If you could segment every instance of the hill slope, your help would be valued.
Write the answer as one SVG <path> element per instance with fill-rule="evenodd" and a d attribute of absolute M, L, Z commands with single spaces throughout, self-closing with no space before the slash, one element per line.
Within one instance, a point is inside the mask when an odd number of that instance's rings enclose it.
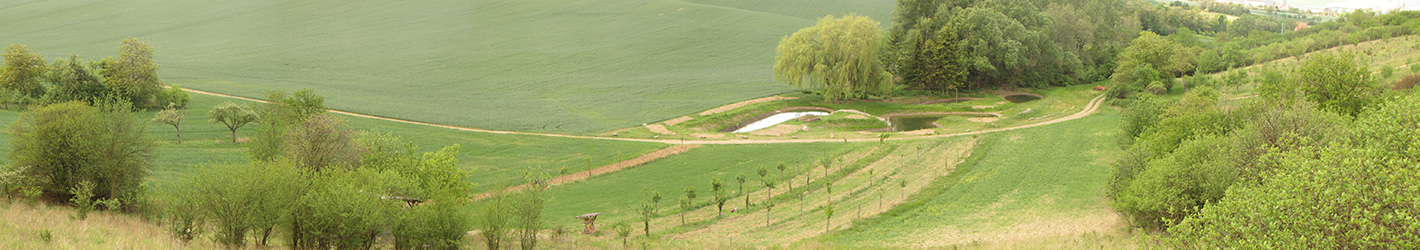
<path fill-rule="evenodd" d="M 536 0 L 439 0 L 417 1 L 290 1 L 268 0 L 230 1 L 87 0 L 55 1 L 14 0 L 0 4 L 0 43 L 24 43 L 51 59 L 75 53 L 90 60 L 116 54 L 120 40 L 133 35 L 154 45 L 165 81 L 196 89 L 259 98 L 266 90 L 311 88 L 329 97 L 329 106 L 342 110 L 444 124 L 506 130 L 587 133 L 657 121 L 733 102 L 790 90 L 772 81 L 771 69 L 777 40 L 827 14 L 861 13 L 886 23 L 895 1 L 813 0 L 767 1 L 725 0 L 596 0 L 574 1 Z"/>

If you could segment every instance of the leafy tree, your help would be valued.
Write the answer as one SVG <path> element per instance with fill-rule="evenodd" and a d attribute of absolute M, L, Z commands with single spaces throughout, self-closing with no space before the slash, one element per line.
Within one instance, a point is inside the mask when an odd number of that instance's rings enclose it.
<path fill-rule="evenodd" d="M 542 175 L 540 170 L 534 169 L 530 169 L 524 178 L 528 181 L 529 186 L 517 195 L 518 199 L 514 205 L 514 222 L 517 227 L 516 234 L 520 241 L 520 247 L 525 250 L 529 250 L 534 249 L 537 243 L 538 237 L 537 233 L 542 228 L 541 221 L 541 217 L 546 201 L 544 197 L 545 190 L 548 186 L 542 180 L 548 179 Z"/>
<path fill-rule="evenodd" d="M 45 103 L 55 103 L 67 101 L 89 101 L 107 96 L 110 90 L 102 84 L 103 78 L 97 72 L 98 70 L 85 63 L 76 55 L 71 55 L 68 59 L 56 59 L 48 68 L 45 79 L 51 84 L 51 88 L 45 93 Z"/>
<path fill-rule="evenodd" d="M 878 55 L 883 33 L 878 22 L 865 16 L 849 15 L 842 18 L 835 18 L 831 15 L 820 19 L 815 26 L 802 29 L 782 39 L 776 50 L 777 54 L 774 69 L 776 79 L 789 84 L 790 86 L 816 88 L 831 100 L 851 98 L 861 93 L 880 93 L 891 89 L 891 76 L 883 68 Z"/>
<path fill-rule="evenodd" d="M 385 194 L 398 187 L 413 185 L 411 181 L 393 172 L 363 168 L 347 172 L 329 171 L 311 176 L 312 186 L 302 197 L 293 215 L 292 226 L 292 248 L 302 249 L 327 248 L 348 249 L 367 249 L 375 243 L 376 236 L 385 230 L 386 225 L 392 224 L 403 202 L 383 199 L 380 194 Z"/>
<path fill-rule="evenodd" d="M 348 168 L 356 166 L 361 159 L 364 149 L 356 143 L 354 132 L 349 129 L 341 119 L 328 115 L 317 115 L 304 120 L 299 126 L 293 126 L 290 131 L 285 133 L 286 141 L 282 147 L 286 158 L 296 161 L 300 166 L 318 171 L 322 171 L 331 168 Z"/>
<path fill-rule="evenodd" d="M 42 97 L 45 93 L 44 87 L 41 83 L 47 70 L 46 61 L 41 55 L 24 45 L 18 44 L 11 44 L 5 48 L 3 56 L 5 64 L 0 69 L 0 86 L 7 90 L 19 93 L 25 96 L 36 98 Z"/>
<path fill-rule="evenodd" d="M 124 40 L 120 50 L 120 56 L 116 59 L 109 58 L 100 62 L 101 66 L 100 74 L 104 76 L 104 84 L 121 97 L 138 106 L 164 106 L 168 103 L 153 103 L 153 97 L 161 90 L 162 82 L 156 71 L 161 67 L 153 60 L 153 48 L 143 41 L 131 37 Z"/>
<path fill-rule="evenodd" d="M 722 184 L 719 178 L 712 178 L 712 182 L 711 184 L 713 197 L 717 207 L 717 217 L 722 216 L 724 202 L 728 200 L 722 193 Z"/>
<path fill-rule="evenodd" d="M 1191 71 L 1195 68 L 1194 58 L 1198 53 L 1198 49 L 1187 47 L 1148 31 L 1142 31 L 1126 50 L 1119 55 L 1119 63 L 1112 78 L 1117 86 L 1126 85 L 1128 90 L 1135 91 L 1143 90 L 1148 84 L 1154 81 L 1164 81 Z M 1145 73 L 1154 70 L 1158 73 Z"/>
<path fill-rule="evenodd" d="M 1370 84 L 1369 71 L 1366 66 L 1356 64 L 1355 54 L 1347 53 L 1324 53 L 1307 57 L 1298 68 L 1294 78 L 1307 100 L 1318 103 L 1322 110 L 1355 117 L 1367 106 L 1375 92 L 1376 88 Z"/>
<path fill-rule="evenodd" d="M 258 161 L 269 161 L 284 153 L 283 145 L 287 142 L 285 134 L 292 126 L 301 124 L 309 117 L 325 112 L 324 97 L 318 95 L 308 88 L 297 91 L 290 95 L 281 91 L 272 91 L 265 94 L 267 102 L 254 109 L 260 117 L 259 126 L 254 136 L 248 150 L 251 157 Z"/>
<path fill-rule="evenodd" d="M 500 248 L 509 228 L 510 220 L 510 214 L 508 201 L 503 196 L 496 196 L 486 199 L 478 214 L 476 224 L 480 230 L 479 234 L 484 237 L 485 244 L 488 249 L 495 250 Z"/>
<path fill-rule="evenodd" d="M 246 244 L 248 233 L 257 238 L 259 245 L 266 245 L 272 228 L 282 223 L 294 209 L 308 184 L 300 171 L 288 163 L 283 164 L 221 164 L 203 167 L 194 175 L 180 182 L 178 190 L 185 193 L 178 196 L 191 201 L 204 218 L 208 218 L 216 225 L 217 241 L 230 247 L 240 247 Z"/>
<path fill-rule="evenodd" d="M 175 108 L 170 108 L 158 112 L 152 121 L 158 123 L 169 125 L 174 127 L 177 132 L 177 144 L 181 144 L 181 130 L 179 126 L 186 114 L 186 110 L 182 110 Z"/>
<path fill-rule="evenodd" d="M 84 181 L 93 182 L 93 199 L 121 199 L 130 205 L 137 198 L 138 192 L 157 151 L 156 144 L 144 132 L 146 123 L 138 120 L 128 103 L 110 98 L 98 100 L 96 108 L 81 102 L 67 102 L 32 108 L 10 126 L 11 164 L 18 166 L 27 166 L 21 174 L 26 179 L 41 180 L 43 191 L 63 200 L 72 198 L 71 188 Z"/>
<path fill-rule="evenodd" d="M 250 106 L 242 105 L 229 101 L 215 107 L 209 112 L 210 122 L 215 123 L 222 123 L 231 131 L 233 143 L 236 143 L 235 131 L 245 125 L 254 121 L 258 120 L 258 115 Z"/>
<path fill-rule="evenodd" d="M 692 207 L 692 205 L 690 197 L 686 195 L 682 195 L 680 201 L 680 205 L 681 209 L 680 214 L 682 225 L 683 227 L 685 224 L 685 214 L 689 212 Z"/>

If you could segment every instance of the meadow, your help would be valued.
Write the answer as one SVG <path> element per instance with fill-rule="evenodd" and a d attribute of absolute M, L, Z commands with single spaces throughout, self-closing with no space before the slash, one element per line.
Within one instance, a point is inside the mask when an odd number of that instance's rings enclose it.
<path fill-rule="evenodd" d="M 1082 119 L 1041 127 L 1009 131 L 984 135 L 969 159 L 960 165 L 948 176 L 937 179 L 924 189 L 910 197 L 909 202 L 895 207 L 878 217 L 854 224 L 851 228 L 821 237 L 826 241 L 840 246 L 855 247 L 922 247 L 989 246 L 1012 248 L 1033 248 L 1053 244 L 1078 244 L 1064 248 L 1091 247 L 1118 247 L 1130 245 L 1128 232 L 1122 232 L 1127 224 L 1110 209 L 1104 194 L 1104 184 L 1113 158 L 1120 150 L 1114 143 L 1118 130 L 1119 113 L 1112 111 L 1105 111 Z"/>
<path fill-rule="evenodd" d="M 672 1 L 668 0 L 496 1 L 439 0 L 392 3 L 384 1 L 227 1 L 95 0 L 61 1 L 16 0 L 0 4 L 0 44 L 27 44 L 50 60 L 75 53 L 89 61 L 116 54 L 121 39 L 134 36 L 154 46 L 164 81 L 196 89 L 259 99 L 265 91 L 310 88 L 329 97 L 326 105 L 339 110 L 441 124 L 500 130 L 587 134 L 659 121 L 737 101 L 790 91 L 788 86 L 772 81 L 773 50 L 780 39 L 826 15 L 862 14 L 886 24 L 896 1 L 816 0 L 768 1 L 724 0 Z"/>

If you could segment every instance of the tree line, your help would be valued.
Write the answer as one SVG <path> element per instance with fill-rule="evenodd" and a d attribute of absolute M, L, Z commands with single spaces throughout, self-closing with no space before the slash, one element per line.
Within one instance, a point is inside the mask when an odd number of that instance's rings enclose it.
<path fill-rule="evenodd" d="M 1148 89 L 1156 80 L 1165 91 L 1173 85 L 1169 79 L 1194 74 L 1215 72 L 1363 41 L 1420 33 L 1420 11 L 1399 11 L 1381 16 L 1361 9 L 1335 21 L 1319 23 L 1309 20 L 1315 27 L 1292 32 L 1299 20 L 1253 14 L 1234 4 L 1207 3 L 1197 7 L 1181 4 L 1167 5 L 1138 1 L 1108 0 L 1068 1 L 1043 0 L 1021 1 L 989 0 L 899 0 L 887 31 L 878 28 L 880 23 L 864 16 L 824 17 L 817 24 L 784 37 L 776 50 L 775 78 L 792 86 L 812 89 L 830 100 L 884 97 L 905 91 L 952 92 L 966 89 L 1064 86 L 1110 80 L 1118 89 L 1113 95 L 1121 97 Z M 1204 9 L 1238 15 L 1235 21 L 1222 15 L 1200 12 Z"/>
<path fill-rule="evenodd" d="M 1306 56 L 1290 76 L 1274 70 L 1254 78 L 1260 95 L 1232 108 L 1225 107 L 1212 87 L 1192 88 L 1177 102 L 1163 102 L 1149 94 L 1142 95 L 1125 110 L 1121 145 L 1128 148 L 1114 164 L 1106 191 L 1116 209 L 1128 216 L 1133 225 L 1170 234 L 1161 243 L 1182 248 L 1240 247 L 1245 248 L 1404 248 L 1420 245 L 1415 235 L 1420 235 L 1420 219 L 1412 215 L 1420 211 L 1420 197 L 1404 189 L 1420 186 L 1420 172 L 1413 171 L 1420 153 L 1414 149 L 1420 138 L 1416 133 L 1420 98 L 1413 90 L 1387 91 L 1374 87 L 1369 69 L 1358 62 L 1353 52 L 1333 52 Z"/>

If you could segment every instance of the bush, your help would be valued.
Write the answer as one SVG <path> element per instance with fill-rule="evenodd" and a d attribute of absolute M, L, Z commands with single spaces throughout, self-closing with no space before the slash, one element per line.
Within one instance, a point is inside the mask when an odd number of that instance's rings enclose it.
<path fill-rule="evenodd" d="M 1236 169 L 1232 162 L 1233 158 L 1228 149 L 1232 142 L 1225 137 L 1208 136 L 1186 142 L 1171 154 L 1164 158 L 1148 162 L 1145 167 L 1129 185 L 1116 195 L 1116 207 L 1131 217 L 1135 224 L 1154 229 L 1166 228 L 1195 212 L 1206 204 L 1222 198 L 1225 192 L 1236 180 Z"/>
<path fill-rule="evenodd" d="M 382 194 L 386 194 L 394 187 L 411 185 L 408 181 L 401 178 L 396 174 L 365 169 L 360 169 L 343 173 L 323 173 L 315 175 L 313 188 L 302 197 L 293 215 L 292 232 L 292 240 L 293 248 L 304 249 L 369 249 L 375 242 L 376 236 L 385 230 L 385 226 L 393 222 L 393 218 L 403 202 L 382 199 Z"/>
<path fill-rule="evenodd" d="M 1396 90 L 1402 90 L 1414 88 L 1415 86 L 1420 85 L 1420 75 L 1410 75 L 1403 78 L 1395 83 L 1393 89 Z"/>
<path fill-rule="evenodd" d="M 177 196 L 188 202 L 208 220 L 215 225 L 216 241 L 230 247 L 238 247 L 245 246 L 248 233 L 257 239 L 259 245 L 265 245 L 272 228 L 284 221 L 285 216 L 291 212 L 307 184 L 300 171 L 288 163 L 261 163 L 244 165 L 232 164 L 223 164 L 201 167 L 199 172 L 182 182 L 177 189 L 188 193 Z"/>
<path fill-rule="evenodd" d="M 12 150 L 10 156 L 13 165 L 27 166 L 21 175 L 38 183 L 47 192 L 62 200 L 68 200 L 75 195 L 71 188 L 86 180 L 94 185 L 92 199 L 111 199 L 136 200 L 149 166 L 155 156 L 156 146 L 152 139 L 144 133 L 146 123 L 130 112 L 131 106 L 125 102 L 111 98 L 98 101 L 98 107 L 91 107 L 82 102 L 68 102 L 34 108 L 22 115 L 9 129 L 14 136 L 11 140 Z"/>
<path fill-rule="evenodd" d="M 1163 83 L 1158 81 L 1154 81 L 1147 86 L 1145 90 L 1146 91 L 1154 95 L 1163 95 L 1168 93 L 1168 89 Z"/>
<path fill-rule="evenodd" d="M 183 89 L 178 85 L 173 85 L 169 89 L 158 92 L 155 98 L 155 106 L 164 107 L 168 107 L 178 109 L 184 109 L 190 100 L 190 96 L 188 92 Z"/>
<path fill-rule="evenodd" d="M 470 229 L 468 214 L 458 206 L 440 203 L 432 205 L 423 205 L 409 208 L 400 215 L 400 220 L 396 225 L 393 231 L 396 249 L 460 249 L 463 237 Z"/>

